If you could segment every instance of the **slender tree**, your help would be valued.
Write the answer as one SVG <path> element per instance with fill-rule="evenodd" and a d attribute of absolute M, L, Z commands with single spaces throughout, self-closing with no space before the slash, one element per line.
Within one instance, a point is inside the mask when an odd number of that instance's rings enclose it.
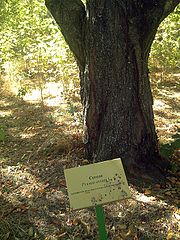
<path fill-rule="evenodd" d="M 46 5 L 59 26 L 70 48 L 74 54 L 80 69 L 81 89 L 81 95 L 84 108 L 85 142 L 85 147 L 88 159 L 93 162 L 105 160 L 117 157 L 121 157 L 126 169 L 129 173 L 136 173 L 140 170 L 145 170 L 149 169 L 153 172 L 157 167 L 164 168 L 166 164 L 159 156 L 157 135 L 155 130 L 152 107 L 153 103 L 152 95 L 148 75 L 148 59 L 150 48 L 159 25 L 168 14 L 171 13 L 180 1 L 178 0 L 86 0 L 86 7 L 81 0 L 46 0 Z"/>

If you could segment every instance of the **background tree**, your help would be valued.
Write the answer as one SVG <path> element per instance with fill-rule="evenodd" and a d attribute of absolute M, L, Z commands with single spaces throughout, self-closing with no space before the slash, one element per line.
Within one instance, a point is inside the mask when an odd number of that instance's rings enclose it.
<path fill-rule="evenodd" d="M 30 92 L 34 89 L 43 89 L 46 83 L 51 82 L 61 83 L 64 89 L 68 89 L 70 83 L 78 85 L 79 81 L 77 75 L 77 67 L 72 53 L 64 40 L 64 38 L 59 30 L 57 25 L 48 12 L 44 4 L 44 0 L 14 0 L 10 1 L 2 0 L 0 3 L 0 23 L 1 21 L 0 30 L 1 34 L 0 45 L 0 73 L 7 85 L 8 81 L 10 86 L 14 86 L 15 91 L 19 96 Z"/>
<path fill-rule="evenodd" d="M 156 165 L 162 167 L 166 167 L 160 159 L 158 149 L 158 143 L 154 125 L 152 107 L 153 103 L 148 74 L 148 59 L 150 48 L 159 25 L 168 14 L 173 10 L 180 0 L 139 0 L 135 1 L 129 0 L 124 1 L 120 0 L 101 0 L 97 1 L 91 0 L 86 1 L 86 8 L 80 0 L 46 0 L 46 5 L 59 25 L 66 40 L 74 54 L 79 65 L 81 74 L 82 100 L 84 106 L 85 134 L 85 145 L 87 156 L 92 161 L 99 161 L 109 159 L 116 157 L 121 157 L 128 172 L 132 173 L 139 169 L 152 169 Z"/>
<path fill-rule="evenodd" d="M 158 31 L 153 42 L 152 49 L 151 47 L 150 59 L 149 64 L 152 71 L 157 71 L 165 72 L 163 71 L 170 72 L 179 71 L 179 67 L 180 51 L 179 52 L 180 36 L 179 32 L 180 26 L 180 5 L 178 5 L 175 9 L 160 25 L 158 29 Z"/>

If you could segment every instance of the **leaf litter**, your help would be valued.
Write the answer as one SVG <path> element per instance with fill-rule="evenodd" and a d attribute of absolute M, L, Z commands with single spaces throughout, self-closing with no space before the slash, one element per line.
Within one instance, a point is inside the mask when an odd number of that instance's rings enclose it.
<path fill-rule="evenodd" d="M 5 240 L 11 239 L 16 240 L 20 239 L 24 240 L 37 239 L 51 240 L 58 239 L 98 239 L 98 232 L 94 208 L 85 209 L 78 211 L 71 211 L 67 194 L 66 183 L 64 177 L 64 169 L 78 166 L 90 163 L 84 158 L 82 138 L 83 132 L 82 122 L 79 116 L 67 112 L 59 106 L 48 107 L 20 100 L 13 96 L 2 96 L 0 111 L 9 114 L 0 115 L 0 124 L 3 134 L 0 144 L 0 160 L 1 164 L 0 181 L 0 239 Z M 130 185 L 132 197 L 131 199 L 109 204 L 104 207 L 106 219 L 106 226 L 108 234 L 108 239 L 116 240 L 127 239 L 159 239 L 179 239 L 179 222 L 180 218 L 179 203 L 179 172 L 176 170 L 170 172 L 165 183 L 158 183 L 149 185 L 142 183 L 139 188 L 134 185 Z M 167 119 L 163 117 L 157 105 L 155 108 L 157 130 L 159 128 L 159 137 L 164 140 L 167 128 L 169 137 L 176 133 L 177 126 L 177 122 L 173 114 L 173 120 L 169 119 L 172 110 L 168 108 Z M 172 159 L 176 166 L 179 166 L 179 152 L 177 152 Z M 161 97 L 160 92 L 158 97 Z"/>

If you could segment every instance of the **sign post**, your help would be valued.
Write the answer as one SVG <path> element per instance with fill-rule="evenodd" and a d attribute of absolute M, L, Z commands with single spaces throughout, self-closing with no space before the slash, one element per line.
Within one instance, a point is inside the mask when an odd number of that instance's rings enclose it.
<path fill-rule="evenodd" d="M 97 220 L 99 233 L 100 239 L 101 240 L 108 240 L 107 235 L 107 234 L 105 226 L 105 220 L 103 208 L 101 205 L 95 207 L 96 212 L 96 216 Z"/>
<path fill-rule="evenodd" d="M 88 165 L 84 166 L 67 169 L 65 169 L 65 175 L 70 203 L 70 207 L 74 210 L 91 207 L 95 207 L 96 214 L 98 225 L 100 240 L 107 240 L 107 234 L 105 226 L 105 219 L 102 205 L 107 203 L 116 201 L 128 198 L 130 198 L 130 193 L 126 177 L 124 171 L 122 163 L 120 158 L 115 159 Z"/>

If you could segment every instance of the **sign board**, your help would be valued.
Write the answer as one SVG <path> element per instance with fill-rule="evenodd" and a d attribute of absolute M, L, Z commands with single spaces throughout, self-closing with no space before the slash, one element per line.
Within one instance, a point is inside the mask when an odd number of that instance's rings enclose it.
<path fill-rule="evenodd" d="M 80 209 L 100 205 L 111 202 L 131 197 L 130 194 L 128 185 L 124 171 L 122 163 L 120 158 L 115 159 L 89 165 L 68 169 L 65 170 L 65 175 L 70 203 L 71 208 L 75 210 L 76 209 Z"/>

